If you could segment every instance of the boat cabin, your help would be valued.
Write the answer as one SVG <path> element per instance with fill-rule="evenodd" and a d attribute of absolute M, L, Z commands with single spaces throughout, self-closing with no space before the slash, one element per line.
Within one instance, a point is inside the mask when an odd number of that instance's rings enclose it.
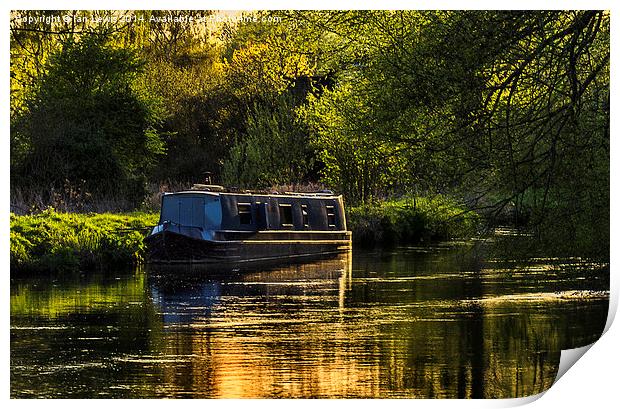
<path fill-rule="evenodd" d="M 244 232 L 277 231 L 346 231 L 346 223 L 342 201 L 342 197 L 323 193 L 304 194 L 304 193 L 270 195 L 264 194 L 199 191 L 184 191 L 163 195 L 160 220 L 159 225 L 167 223 L 181 227 L 190 227 L 199 228 L 204 231 L 231 231 Z"/>

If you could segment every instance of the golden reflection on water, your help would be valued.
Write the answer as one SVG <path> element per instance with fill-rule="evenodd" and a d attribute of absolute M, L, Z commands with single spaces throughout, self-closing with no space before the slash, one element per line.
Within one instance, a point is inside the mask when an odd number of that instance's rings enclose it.
<path fill-rule="evenodd" d="M 560 269 L 548 260 L 538 260 L 525 267 L 499 261 L 478 262 L 468 252 L 446 249 L 420 252 L 408 249 L 383 253 L 359 254 L 285 267 L 215 274 L 196 267 L 158 268 L 123 276 L 51 284 L 40 280 L 18 282 L 11 289 L 11 394 L 15 397 L 45 396 L 70 397 L 210 397 L 233 398 L 296 397 L 363 398 L 414 397 L 516 397 L 538 393 L 549 387 L 555 378 L 560 350 L 592 342 L 599 335 L 606 318 L 608 291 L 591 278 L 600 274 L 588 268 Z"/>

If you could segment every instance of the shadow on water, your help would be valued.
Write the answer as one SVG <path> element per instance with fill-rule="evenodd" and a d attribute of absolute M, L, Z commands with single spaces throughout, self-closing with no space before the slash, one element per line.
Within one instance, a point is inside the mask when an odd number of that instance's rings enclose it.
<path fill-rule="evenodd" d="M 539 257 L 525 261 L 490 254 L 479 242 L 423 247 L 406 247 L 390 250 L 362 251 L 316 262 L 253 270 L 235 268 L 214 273 L 194 266 L 151 266 L 146 270 L 81 278 L 13 280 L 11 290 L 11 396 L 16 397 L 413 397 L 459 398 L 527 396 L 548 389 L 555 377 L 561 349 L 593 343 L 606 323 L 608 266 L 577 260 Z"/>

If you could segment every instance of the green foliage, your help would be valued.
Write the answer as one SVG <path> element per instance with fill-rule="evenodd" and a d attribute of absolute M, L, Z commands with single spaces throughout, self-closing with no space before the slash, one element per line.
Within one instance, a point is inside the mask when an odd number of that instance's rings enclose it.
<path fill-rule="evenodd" d="M 378 145 L 359 141 L 379 141 L 384 150 L 396 152 L 408 161 L 395 183 L 398 187 L 420 191 L 450 192 L 467 198 L 471 206 L 486 205 L 498 211 L 509 206 L 518 214 L 529 213 L 531 226 L 543 226 L 553 232 L 572 232 L 592 225 L 592 219 L 606 220 L 609 206 L 609 14 L 605 12 L 455 12 L 396 11 L 353 14 L 345 25 L 336 17 L 328 30 L 351 39 L 350 25 L 355 24 L 363 35 L 353 36 L 353 43 L 366 45 L 366 50 L 357 61 L 340 72 L 335 90 L 310 100 L 307 117 L 324 141 L 327 176 L 353 169 L 372 169 L 372 160 L 356 167 L 355 158 L 376 150 Z M 358 174 L 350 178 L 331 178 L 349 189 L 364 178 Z M 538 200 L 525 206 L 525 198 L 531 192 L 542 192 Z M 578 250 L 583 241 L 567 235 L 566 239 Z M 344 191 L 351 197 L 366 200 L 372 196 Z M 347 160 L 338 159 L 337 153 L 341 151 L 349 154 Z M 342 52 L 355 54 L 359 48 L 353 47 Z M 348 164 L 347 168 L 335 166 L 339 162 Z M 390 186 L 384 180 L 377 186 Z M 383 171 L 390 174 L 389 164 Z"/>
<path fill-rule="evenodd" d="M 309 105 L 299 109 L 314 133 L 312 143 L 317 152 L 317 158 L 324 165 L 322 176 L 325 183 L 343 193 L 350 203 L 362 203 L 392 192 L 396 185 L 401 191 L 411 187 L 414 177 L 410 164 L 410 157 L 401 145 L 392 143 L 389 138 L 367 120 L 372 109 L 362 93 L 357 95 L 353 85 L 345 83 L 332 91 L 325 91 L 320 98 L 310 95 L 308 99 Z"/>
<path fill-rule="evenodd" d="M 301 182 L 311 168 L 312 162 L 312 153 L 308 145 L 308 133 L 295 114 L 293 100 L 290 95 L 282 95 L 276 101 L 274 106 L 268 106 L 264 104 L 255 104 L 247 120 L 246 136 L 237 143 L 232 149 L 228 160 L 223 166 L 223 179 L 226 184 L 234 186 L 266 188 L 270 186 Z"/>
<path fill-rule="evenodd" d="M 235 50 L 226 67 L 228 80 L 231 86 L 231 90 L 241 100 L 253 99 L 266 93 L 278 94 L 286 90 L 293 78 L 310 74 L 311 69 L 304 57 L 289 53 L 284 54 L 281 49 L 274 45 L 248 43 L 242 48 Z"/>
<path fill-rule="evenodd" d="M 231 32 L 235 34 L 223 43 L 214 39 L 197 42 L 180 55 L 162 56 L 149 62 L 144 80 L 165 102 L 170 114 L 163 127 L 170 133 L 166 140 L 167 154 L 158 167 L 155 175 L 161 180 L 202 181 L 203 174 L 207 172 L 236 185 L 248 183 L 256 177 L 231 172 L 230 157 L 237 161 L 244 156 L 245 145 L 254 146 L 261 143 L 255 133 L 266 128 L 275 139 L 271 144 L 283 142 L 276 137 L 282 133 L 299 134 L 299 126 L 287 104 L 292 102 L 281 102 L 282 98 L 286 99 L 297 78 L 310 75 L 312 70 L 305 53 L 292 52 L 290 47 L 283 47 L 282 29 L 278 24 L 242 23 Z M 186 43 L 192 43 L 191 38 L 198 38 L 189 30 L 183 33 Z M 221 29 L 224 37 L 232 30 L 224 25 Z M 278 122 L 269 124 L 263 117 L 272 117 Z M 288 167 L 297 168 L 296 163 L 290 163 Z M 252 171 L 247 168 L 244 173 Z"/>
<path fill-rule="evenodd" d="M 363 245 L 406 243 L 417 243 L 432 240 L 444 240 L 456 238 L 468 238 L 476 234 L 480 219 L 477 214 L 469 211 L 461 204 L 444 196 L 438 195 L 431 197 L 412 197 L 366 204 L 347 209 L 347 219 L 348 227 L 352 232 L 354 241 Z"/>
<path fill-rule="evenodd" d="M 554 250 L 558 255 L 567 256 L 578 254 L 583 257 L 599 260 L 608 260 L 610 253 L 610 230 L 609 187 L 596 190 L 587 185 L 593 178 L 587 178 L 570 183 L 578 190 L 574 191 L 557 188 L 547 191 L 540 189 L 531 189 L 526 192 L 521 199 L 522 215 L 529 218 L 529 227 L 545 248 Z M 543 202 L 547 212 L 557 218 L 544 217 L 542 213 Z M 565 200 L 570 197 L 574 200 Z"/>
<path fill-rule="evenodd" d="M 74 271 L 112 266 L 130 265 L 141 262 L 144 254 L 143 236 L 147 228 L 157 223 L 157 215 L 142 213 L 120 214 L 87 214 L 83 215 L 55 212 L 52 208 L 36 215 L 18 216 L 11 214 L 10 223 L 10 257 L 11 269 L 17 271 Z"/>
<path fill-rule="evenodd" d="M 164 147 L 157 128 L 164 116 L 158 100 L 145 89 L 137 88 L 136 79 L 144 64 L 133 51 L 107 46 L 106 39 L 93 34 L 77 40 L 71 39 L 64 43 L 62 49 L 50 56 L 46 73 L 41 76 L 31 94 L 27 97 L 25 113 L 14 121 L 12 147 L 21 159 L 12 169 L 12 175 L 18 183 L 30 186 L 61 186 L 65 180 L 75 183 L 85 180 L 89 189 L 108 192 L 123 188 L 128 192 L 144 191 L 143 184 L 158 156 L 164 153 Z"/>
<path fill-rule="evenodd" d="M 191 64 L 178 64 L 173 61 L 162 59 L 150 60 L 140 81 L 164 102 L 168 115 L 162 126 L 166 148 L 166 154 L 159 162 L 154 173 L 155 180 L 181 180 L 197 182 L 204 172 L 220 173 L 221 164 L 226 156 L 238 129 L 243 120 L 240 110 L 231 94 L 226 90 L 224 69 L 219 57 L 219 48 L 206 46 L 192 55 Z"/>
<path fill-rule="evenodd" d="M 299 182 L 320 183 L 345 195 L 347 202 L 356 205 L 394 196 L 438 192 L 456 197 L 491 217 L 502 214 L 550 236 L 547 242 L 566 243 L 577 251 L 596 252 L 596 237 L 608 244 L 609 233 L 598 233 L 598 226 L 609 221 L 610 104 L 609 100 L 610 14 L 604 11 L 262 11 L 245 13 L 259 20 L 211 25 L 152 21 L 151 17 L 200 14 L 195 11 L 76 11 L 73 16 L 133 17 L 97 24 L 38 21 L 29 26 L 15 16 L 50 17 L 68 13 L 59 11 L 27 11 L 11 13 L 11 174 L 15 187 L 78 185 L 123 195 L 132 194 L 140 203 L 145 181 L 203 181 L 205 171 L 213 174 L 212 182 L 254 187 Z"/>

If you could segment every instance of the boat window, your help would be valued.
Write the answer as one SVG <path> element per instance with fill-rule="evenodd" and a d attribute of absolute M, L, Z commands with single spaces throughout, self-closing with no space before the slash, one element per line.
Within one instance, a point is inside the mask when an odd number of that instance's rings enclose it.
<path fill-rule="evenodd" d="M 326 206 L 327 219 L 329 228 L 330 227 L 334 227 L 336 226 L 336 222 L 335 207 L 333 206 Z"/>
<path fill-rule="evenodd" d="M 301 205 L 302 219 L 303 227 L 307 228 L 309 225 L 308 216 L 307 205 Z"/>
<path fill-rule="evenodd" d="M 283 226 L 289 227 L 293 226 L 293 221 L 292 208 L 291 204 L 279 204 L 280 223 L 282 227 Z"/>
<path fill-rule="evenodd" d="M 238 206 L 238 212 L 239 216 L 240 224 L 244 225 L 248 225 L 252 224 L 252 207 L 250 203 L 238 203 L 237 208 Z"/>

